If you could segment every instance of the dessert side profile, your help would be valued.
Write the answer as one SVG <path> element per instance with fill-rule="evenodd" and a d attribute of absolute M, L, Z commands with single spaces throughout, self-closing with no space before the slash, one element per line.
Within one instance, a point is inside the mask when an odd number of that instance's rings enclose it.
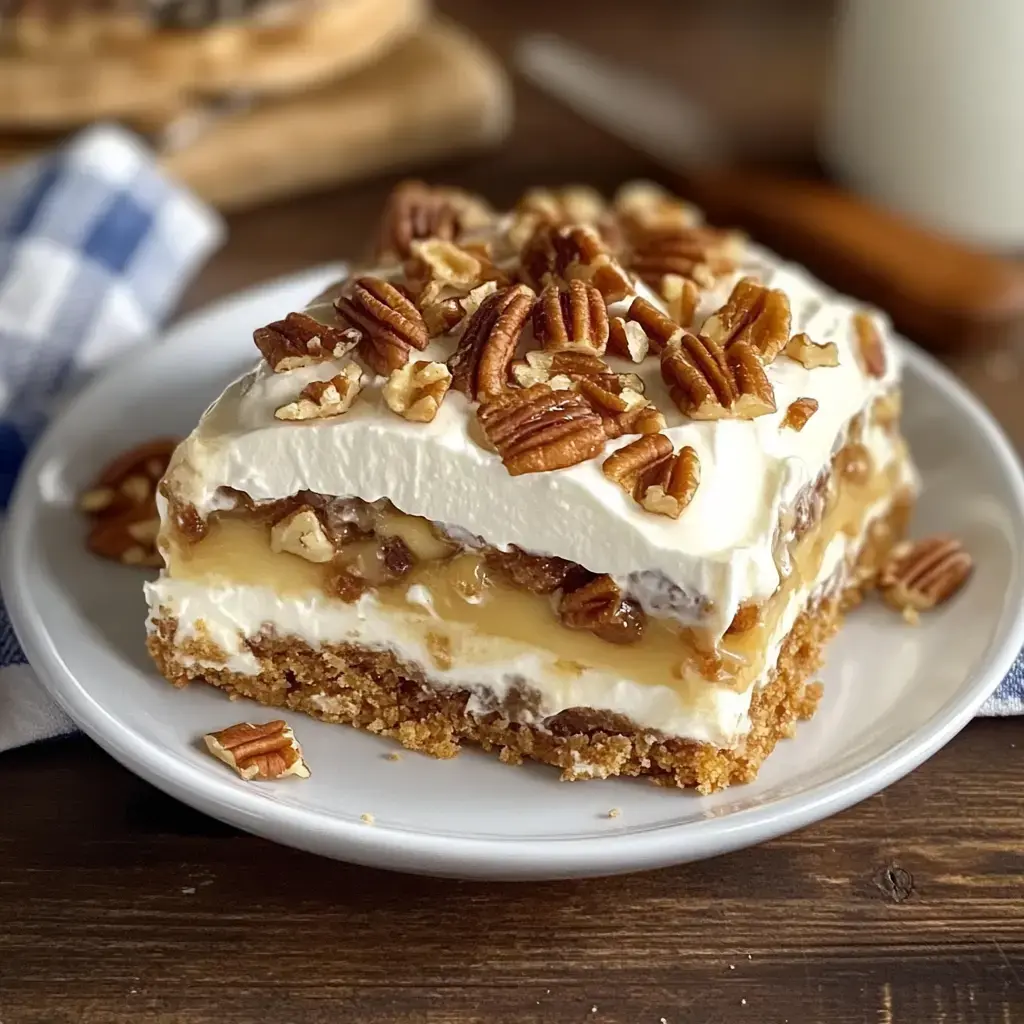
<path fill-rule="evenodd" d="M 734 233 L 707 226 L 690 206 L 648 184 L 626 185 L 609 203 L 585 188 L 533 191 L 506 213 L 460 191 L 408 182 L 389 199 L 375 258 L 297 310 L 255 330 L 256 367 L 226 389 L 174 452 L 158 490 L 160 578 L 147 585 L 149 648 L 162 674 L 177 687 L 198 681 L 255 701 L 358 727 L 437 757 L 453 757 L 466 742 L 494 751 L 509 764 L 531 759 L 555 765 L 566 780 L 644 775 L 661 784 L 709 791 L 752 779 L 777 742 L 813 713 L 822 691 L 815 676 L 844 612 L 877 583 L 913 614 L 946 597 L 964 578 L 956 542 L 909 550 L 900 545 L 914 501 L 917 480 L 900 429 L 900 364 L 886 320 Z"/>

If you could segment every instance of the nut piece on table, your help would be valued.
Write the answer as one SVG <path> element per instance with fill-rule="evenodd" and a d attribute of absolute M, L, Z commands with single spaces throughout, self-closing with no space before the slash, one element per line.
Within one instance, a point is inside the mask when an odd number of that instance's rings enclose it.
<path fill-rule="evenodd" d="M 780 429 L 791 429 L 798 432 L 802 430 L 805 425 L 818 409 L 819 403 L 814 398 L 803 397 L 797 399 L 788 406 L 786 413 L 780 424 Z"/>
<path fill-rule="evenodd" d="M 303 388 L 296 401 L 288 403 L 275 410 L 275 419 L 297 421 L 335 417 L 347 412 L 363 387 L 363 370 L 356 364 L 350 361 L 338 374 L 326 381 L 313 381 Z"/>
<path fill-rule="evenodd" d="M 759 357 L 746 341 L 734 341 L 726 352 L 711 338 L 684 333 L 681 338 L 672 341 L 662 352 L 661 369 L 663 378 L 670 387 L 673 400 L 681 411 L 692 419 L 709 420 L 732 417 L 749 419 L 776 411 L 774 393 Z"/>
<path fill-rule="evenodd" d="M 602 470 L 605 475 L 619 485 L 648 511 L 677 519 L 693 499 L 700 482 L 700 464 L 696 451 L 688 446 L 675 453 L 670 439 L 664 434 L 656 433 L 643 436 L 613 453 L 603 464 Z"/>
<path fill-rule="evenodd" d="M 307 778 L 311 775 L 302 757 L 301 749 L 291 729 L 284 721 L 277 720 L 263 724 L 240 723 L 203 737 L 207 749 L 215 757 L 229 765 L 245 780 L 272 780 L 288 776 Z"/>
<path fill-rule="evenodd" d="M 485 437 L 501 457 L 506 468 L 512 476 L 565 468 L 589 460 L 602 450 L 606 437 L 601 417 L 594 412 L 582 396 L 571 391 L 555 391 L 542 383 L 519 391 L 511 391 L 478 409 L 477 418 Z"/>
<path fill-rule="evenodd" d="M 452 373 L 444 363 L 425 361 L 416 361 L 392 372 L 383 388 L 383 398 L 390 409 L 407 420 L 419 422 L 431 422 L 435 417 L 452 381 Z"/>
<path fill-rule="evenodd" d="M 604 353 L 609 339 L 609 323 L 606 303 L 597 288 L 580 280 L 571 280 L 565 290 L 554 284 L 547 285 L 540 294 L 533 312 L 534 336 L 545 351 L 580 351 L 600 356 Z"/>
<path fill-rule="evenodd" d="M 973 568 L 973 560 L 960 541 L 950 535 L 936 535 L 914 543 L 905 542 L 896 546 L 879 573 L 878 586 L 883 599 L 892 607 L 905 613 L 909 609 L 913 612 L 929 610 L 951 598 L 965 583 Z"/>
<path fill-rule="evenodd" d="M 325 325 L 306 314 L 293 312 L 284 319 L 254 330 L 254 342 L 274 372 L 281 373 L 334 358 L 340 358 L 353 348 L 362 335 L 347 325 L 335 326 Z"/>
<path fill-rule="evenodd" d="M 792 337 L 787 343 L 784 349 L 784 354 L 809 369 L 820 367 L 833 367 L 839 365 L 838 347 L 833 341 L 822 344 L 814 343 L 806 333 L 800 333 Z"/>
<path fill-rule="evenodd" d="M 869 376 L 877 378 L 884 377 L 886 370 L 886 356 L 881 334 L 875 321 L 868 313 L 858 312 L 853 316 L 853 324 L 856 338 L 859 361 L 862 368 Z"/>
<path fill-rule="evenodd" d="M 559 605 L 559 614 L 562 624 L 570 628 L 590 631 L 600 638 L 612 643 L 622 644 L 635 643 L 642 638 L 646 624 L 646 617 L 639 605 L 623 596 L 619 587 L 609 575 L 600 575 L 572 591 L 563 593 Z"/>
<path fill-rule="evenodd" d="M 271 551 L 275 553 L 287 552 L 314 563 L 324 563 L 332 560 L 336 552 L 315 510 L 310 505 L 303 505 L 274 524 L 271 529 L 270 540 Z"/>
<path fill-rule="evenodd" d="M 347 294 L 335 300 L 335 307 L 341 319 L 359 329 L 361 335 L 359 346 L 361 356 L 377 374 L 385 375 L 406 364 L 411 348 L 422 350 L 428 344 L 429 335 L 422 316 L 410 299 L 391 283 L 377 277 L 361 277 L 354 281 Z"/>
<path fill-rule="evenodd" d="M 734 344 L 745 341 L 766 365 L 774 361 L 790 339 L 791 311 L 788 296 L 781 290 L 767 288 L 748 276 L 740 280 L 734 287 L 727 302 L 718 310 L 706 319 L 700 333 L 727 350 Z"/>
<path fill-rule="evenodd" d="M 92 518 L 93 524 L 87 539 L 87 549 L 100 556 L 124 564 L 158 568 L 164 563 L 155 546 L 160 524 L 156 506 L 156 488 L 178 443 L 178 439 L 160 438 L 135 447 L 119 455 L 104 468 L 92 486 L 79 496 L 78 509 Z"/>
<path fill-rule="evenodd" d="M 520 284 L 497 292 L 488 297 L 468 321 L 455 351 L 447 362 L 452 375 L 451 387 L 471 398 L 482 401 L 494 398 L 507 391 L 509 368 L 522 332 L 534 308 L 535 294 L 527 286 Z"/>

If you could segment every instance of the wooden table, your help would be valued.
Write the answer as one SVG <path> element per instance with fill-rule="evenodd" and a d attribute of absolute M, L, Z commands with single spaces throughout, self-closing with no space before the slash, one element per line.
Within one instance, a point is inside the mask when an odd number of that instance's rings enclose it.
<path fill-rule="evenodd" d="M 0 823 L 0 1022 L 6 1024 L 387 1022 L 678 1024 L 682 1022 L 1010 1022 L 1024 1018 L 1024 720 L 977 721 L 913 775 L 842 815 L 766 845 L 701 864 L 608 880 L 517 885 L 450 882 L 399 876 L 317 859 L 237 832 L 187 808 L 133 777 L 85 739 L 73 738 L 0 755 L 5 810 Z M 514 27 L 556 27 L 709 88 L 724 115 L 805 150 L 808 88 L 823 23 L 822 4 L 793 1 L 771 5 L 713 2 L 672 5 L 633 0 L 624 28 L 592 2 L 477 4 L 445 3 L 503 50 Z M 188 306 L 287 270 L 359 253 L 389 183 L 385 180 L 235 218 L 231 240 L 190 293 Z M 433 173 L 506 202 L 531 183 L 586 179 L 608 188 L 628 176 L 655 172 L 643 160 L 524 87 L 514 136 L 503 152 L 458 161 Z M 994 409 L 1019 445 L 1024 442 L 1017 359 L 1006 353 L 961 358 L 954 365 Z M 740 50 L 746 74 L 707 75 Z M 734 21 L 743 12 L 762 19 L 740 33 Z"/>

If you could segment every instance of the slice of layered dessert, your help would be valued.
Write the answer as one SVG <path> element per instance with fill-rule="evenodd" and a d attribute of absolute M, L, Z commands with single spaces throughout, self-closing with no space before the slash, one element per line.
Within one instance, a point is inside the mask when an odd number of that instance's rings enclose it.
<path fill-rule="evenodd" d="M 496 213 L 468 194 L 407 183 L 390 200 L 376 263 L 254 333 L 260 362 L 219 397 L 175 454 L 160 490 L 162 578 L 148 586 L 150 649 L 162 673 L 176 686 L 201 681 L 235 695 L 361 728 L 435 756 L 450 757 L 468 740 L 515 764 L 527 757 L 559 767 L 567 780 L 634 774 L 705 792 L 753 777 L 776 743 L 815 710 L 823 648 L 903 530 L 914 497 L 914 476 L 899 426 L 899 361 L 884 320 L 732 233 L 709 228 L 684 204 L 648 186 L 628 187 L 609 205 L 582 189 L 529 193 L 511 213 Z"/>

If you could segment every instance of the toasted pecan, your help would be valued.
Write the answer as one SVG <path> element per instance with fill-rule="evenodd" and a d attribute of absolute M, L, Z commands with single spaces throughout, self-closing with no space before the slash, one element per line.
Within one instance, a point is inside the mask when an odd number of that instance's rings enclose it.
<path fill-rule="evenodd" d="M 308 778 L 310 773 L 302 757 L 301 750 L 290 727 L 283 721 L 278 720 L 263 724 L 241 723 L 202 737 L 210 753 L 230 766 L 245 780 L 271 780 L 289 776 Z"/>
<path fill-rule="evenodd" d="M 253 336 L 255 344 L 274 372 L 285 372 L 300 367 L 343 356 L 359 341 L 361 334 L 348 325 L 336 326 L 324 325 L 307 314 L 294 312 L 288 314 L 284 320 L 274 322 L 255 330 Z"/>
<path fill-rule="evenodd" d="M 538 289 L 550 283 L 565 284 L 571 280 L 578 279 L 593 284 L 607 302 L 617 301 L 634 291 L 632 278 L 616 260 L 596 229 L 583 225 L 571 225 L 563 227 L 542 223 L 523 247 L 520 257 L 520 272 L 524 281 Z"/>
<path fill-rule="evenodd" d="M 343 415 L 351 407 L 363 387 L 363 371 L 355 362 L 348 362 L 339 373 L 325 381 L 312 381 L 303 388 L 297 399 L 276 409 L 274 414 L 277 419 L 292 421 L 303 421 Z"/>
<path fill-rule="evenodd" d="M 618 484 L 648 511 L 677 519 L 693 499 L 700 482 L 700 464 L 696 451 L 688 446 L 675 453 L 670 439 L 662 433 L 653 433 L 641 437 L 613 453 L 602 465 L 603 474 Z"/>
<path fill-rule="evenodd" d="M 570 391 L 555 391 L 542 383 L 523 390 L 511 391 L 478 409 L 477 417 L 485 436 L 498 452 L 509 473 L 515 475 L 561 469 L 586 461 L 599 453 L 604 445 L 605 433 L 601 418 L 580 395 Z"/>
<path fill-rule="evenodd" d="M 791 311 L 788 296 L 780 289 L 769 289 L 752 278 L 744 277 L 735 285 L 726 303 L 705 320 L 701 333 L 725 349 L 738 342 L 746 342 L 764 364 L 772 363 L 790 339 Z"/>
<path fill-rule="evenodd" d="M 346 294 L 335 300 L 335 306 L 342 319 L 361 329 L 360 354 L 375 373 L 385 375 L 406 364 L 411 348 L 423 349 L 429 341 L 429 335 L 422 316 L 413 303 L 394 284 L 377 277 L 360 277 L 353 282 Z"/>
<path fill-rule="evenodd" d="M 784 348 L 784 354 L 798 362 L 806 368 L 811 369 L 819 367 L 833 367 L 839 365 L 839 355 L 837 346 L 833 341 L 822 344 L 814 343 L 806 333 L 799 333 L 791 338 Z"/>
<path fill-rule="evenodd" d="M 780 428 L 793 430 L 798 432 L 802 430 L 805 425 L 818 409 L 819 405 L 818 400 L 807 397 L 803 397 L 795 400 L 788 406 L 786 413 L 780 424 Z"/>
<path fill-rule="evenodd" d="M 609 642 L 618 644 L 635 643 L 642 638 L 646 623 L 646 618 L 641 608 L 634 602 L 624 597 L 619 587 L 609 575 L 599 575 L 573 590 L 564 592 L 559 603 L 559 615 L 563 625 L 573 629 L 586 630 Z"/>
<path fill-rule="evenodd" d="M 548 284 L 540 294 L 533 312 L 533 328 L 535 338 L 546 351 L 574 350 L 599 355 L 604 353 L 609 337 L 609 323 L 606 303 L 597 288 L 580 280 L 571 280 L 564 290 L 555 284 Z"/>
<path fill-rule="evenodd" d="M 434 419 L 453 379 L 451 373 L 446 364 L 427 361 L 416 361 L 392 372 L 383 388 L 383 398 L 390 409 L 407 420 L 419 422 L 430 422 Z"/>
<path fill-rule="evenodd" d="M 957 538 L 947 535 L 936 535 L 912 544 L 908 542 L 896 546 L 879 573 L 878 586 L 885 601 L 893 607 L 902 611 L 908 608 L 917 611 L 929 610 L 951 598 L 965 583 L 973 568 L 972 558 Z"/>
<path fill-rule="evenodd" d="M 683 328 L 646 299 L 639 296 L 632 301 L 626 316 L 627 321 L 637 323 L 644 332 L 655 352 L 661 352 L 669 342 L 677 340 L 683 335 Z"/>

